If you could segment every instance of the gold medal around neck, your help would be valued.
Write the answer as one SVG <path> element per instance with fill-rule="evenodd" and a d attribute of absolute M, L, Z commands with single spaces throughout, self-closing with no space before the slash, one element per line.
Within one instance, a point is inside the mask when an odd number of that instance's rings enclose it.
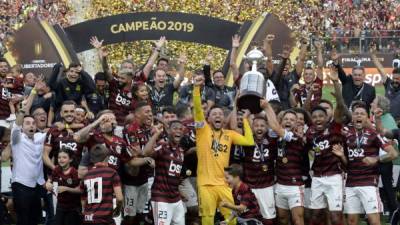
<path fill-rule="evenodd" d="M 191 176 L 192 175 L 192 171 L 188 169 L 187 171 L 186 169 L 186 174 L 187 176 Z"/>
<path fill-rule="evenodd" d="M 263 165 L 262 168 L 263 171 L 266 172 L 268 171 L 268 166 L 267 165 Z"/>
<path fill-rule="evenodd" d="M 284 164 L 288 163 L 288 158 L 287 157 L 283 157 L 282 160 L 282 161 Z"/>

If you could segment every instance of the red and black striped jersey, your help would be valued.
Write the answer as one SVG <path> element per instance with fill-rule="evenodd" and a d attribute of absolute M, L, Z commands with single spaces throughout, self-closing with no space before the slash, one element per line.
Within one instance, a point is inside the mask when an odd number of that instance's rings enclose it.
<path fill-rule="evenodd" d="M 55 126 L 52 126 L 46 134 L 45 145 L 50 147 L 52 148 L 49 155 L 50 159 L 53 157 L 55 158 L 55 164 L 59 164 L 57 163 L 58 161 L 57 156 L 60 149 L 65 148 L 70 149 L 74 153 L 73 162 L 71 165 L 77 168 L 81 160 L 82 156 L 83 144 L 77 143 L 74 139 L 73 134 L 71 134 L 66 130 L 65 129 L 61 131 Z M 74 130 L 74 132 L 76 131 L 78 130 Z"/>
<path fill-rule="evenodd" d="M 125 117 L 133 110 L 132 107 L 132 95 L 131 88 L 126 89 L 122 88 L 120 88 L 118 84 L 118 80 L 114 77 L 109 83 L 109 99 L 108 103 L 109 105 L 109 109 L 113 111 L 116 117 L 118 124 L 122 126 L 123 125 L 125 121 Z"/>
<path fill-rule="evenodd" d="M 114 224 L 113 215 L 113 205 L 114 187 L 118 187 L 121 186 L 120 182 L 120 178 L 115 170 L 109 167 L 102 165 L 95 164 L 95 166 L 89 169 L 88 173 L 85 176 L 81 185 L 82 194 L 82 198 L 85 202 L 84 210 L 83 215 L 84 224 Z"/>
<path fill-rule="evenodd" d="M 367 166 L 362 160 L 366 157 L 378 157 L 380 148 L 384 149 L 388 145 L 375 130 L 365 128 L 361 131 L 357 131 L 355 127 L 350 125 L 343 128 L 342 132 L 345 137 L 346 141 L 347 156 L 348 160 L 347 169 L 347 174 L 346 187 L 369 186 L 377 186 L 379 181 L 379 169 L 378 164 L 371 166 Z"/>
<path fill-rule="evenodd" d="M 153 186 L 152 184 L 151 197 L 152 201 L 170 203 L 174 203 L 181 200 L 180 193 L 178 187 L 180 183 L 181 179 L 181 173 L 183 164 L 184 156 L 184 152 L 182 148 L 178 146 L 173 146 L 172 144 L 165 142 L 159 142 L 155 149 L 153 156 L 155 163 L 155 176 Z"/>
<path fill-rule="evenodd" d="M 344 138 L 341 132 L 343 126 L 335 122 L 330 122 L 328 126 L 325 130 L 321 131 L 317 131 L 313 126 L 309 128 L 306 134 L 306 149 L 314 151 L 314 161 L 312 166 L 313 174 L 318 177 L 325 176 L 329 176 L 342 173 L 342 167 L 340 159 L 332 153 L 332 146 L 336 144 L 344 145 Z"/>
<path fill-rule="evenodd" d="M 256 198 L 254 194 L 246 183 L 242 182 L 241 183 L 239 187 L 232 190 L 232 193 L 234 200 L 235 205 L 242 205 L 246 206 L 246 210 L 243 212 L 238 214 L 239 218 L 250 219 L 258 219 L 258 220 L 262 219 L 262 215 L 261 215 L 259 206 Z M 269 201 L 268 199 L 264 199 L 265 201 Z"/>
<path fill-rule="evenodd" d="M 244 154 L 243 166 L 244 182 L 251 188 L 265 188 L 274 185 L 274 176 L 276 155 L 276 138 L 265 137 L 261 143 L 258 143 L 254 146 L 243 146 Z"/>
<path fill-rule="evenodd" d="M 304 145 L 303 139 L 290 131 L 286 131 L 286 139 L 279 138 L 277 142 L 277 152 L 276 169 L 277 183 L 284 185 L 304 185 L 304 181 L 308 178 L 307 177 L 309 170 L 309 163 L 308 152 Z"/>
<path fill-rule="evenodd" d="M 151 130 L 147 128 L 141 127 L 135 120 L 123 131 L 124 137 L 128 145 L 143 150 L 145 145 L 146 145 L 151 136 Z M 124 184 L 128 185 L 139 186 L 148 182 L 149 175 L 153 173 L 153 169 L 147 165 L 143 165 L 145 166 L 141 166 L 134 171 L 134 175 L 132 172 L 128 172 L 126 166 L 121 172 L 121 178 Z"/>
<path fill-rule="evenodd" d="M 80 183 L 80 179 L 78 177 L 78 172 L 74 167 L 70 167 L 69 172 L 65 174 L 60 166 L 56 166 L 52 173 L 52 179 L 53 183 L 56 182 L 58 183 L 58 186 L 64 186 L 72 188 L 74 188 L 78 187 Z M 57 196 L 57 208 L 68 209 L 73 209 L 80 208 L 81 206 L 80 197 L 82 197 L 78 194 L 69 192 L 62 192 L 64 193 L 59 193 Z"/>
<path fill-rule="evenodd" d="M 106 146 L 109 151 L 109 158 L 108 163 L 109 167 L 110 167 L 118 171 L 118 170 L 123 163 L 126 163 L 130 161 L 133 157 L 132 153 L 127 149 L 127 145 L 124 139 L 114 135 L 111 141 L 104 137 L 104 135 L 99 131 L 97 130 L 90 134 L 89 138 L 86 142 L 85 144 L 89 150 L 95 145 L 101 143 L 102 143 Z"/>

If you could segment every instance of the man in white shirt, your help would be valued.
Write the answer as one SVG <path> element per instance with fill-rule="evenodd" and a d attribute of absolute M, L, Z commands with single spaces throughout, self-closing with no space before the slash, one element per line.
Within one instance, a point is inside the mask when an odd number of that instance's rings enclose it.
<path fill-rule="evenodd" d="M 45 182 L 43 175 L 43 167 L 42 154 L 44 143 L 46 133 L 35 132 L 37 131 L 35 119 L 31 116 L 26 116 L 24 109 L 19 111 L 15 124 L 11 132 L 11 145 L 13 162 L 12 175 L 12 190 L 17 218 L 17 225 L 37 225 L 41 214 L 40 188 Z"/>

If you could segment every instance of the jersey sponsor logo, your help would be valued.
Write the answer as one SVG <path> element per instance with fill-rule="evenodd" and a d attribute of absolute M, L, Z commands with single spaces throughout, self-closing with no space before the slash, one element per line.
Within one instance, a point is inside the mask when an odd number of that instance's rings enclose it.
<path fill-rule="evenodd" d="M 126 106 L 130 106 L 131 104 L 131 100 L 124 97 L 118 93 L 118 95 L 117 95 L 115 100 L 117 104 L 118 104 Z"/>
<path fill-rule="evenodd" d="M 108 164 L 115 166 L 119 165 L 118 164 L 118 157 L 111 155 L 110 155 L 108 160 Z"/>
<path fill-rule="evenodd" d="M 255 150 L 253 154 L 253 158 L 252 161 L 255 162 L 260 162 L 261 156 L 262 153 L 258 150 Z M 268 149 L 264 149 L 263 158 L 265 159 L 269 157 L 269 151 Z"/>
<path fill-rule="evenodd" d="M 353 160 L 353 158 L 360 158 L 365 157 L 364 149 L 360 148 L 361 149 L 348 149 L 348 156 L 350 160 Z"/>
<path fill-rule="evenodd" d="M 75 152 L 75 151 L 79 150 L 77 148 L 77 143 L 73 142 L 69 142 L 65 143 L 61 141 L 59 141 L 59 147 L 60 149 L 64 148 L 69 149 Z"/>
<path fill-rule="evenodd" d="M 321 151 L 328 149 L 330 146 L 329 141 L 327 140 L 323 140 L 325 141 L 321 141 L 317 143 L 314 143 L 314 149 L 317 149 Z"/>
<path fill-rule="evenodd" d="M 175 164 L 174 161 L 171 161 L 170 163 L 169 170 L 168 172 L 169 176 L 179 176 L 181 172 L 182 166 L 183 165 Z"/>

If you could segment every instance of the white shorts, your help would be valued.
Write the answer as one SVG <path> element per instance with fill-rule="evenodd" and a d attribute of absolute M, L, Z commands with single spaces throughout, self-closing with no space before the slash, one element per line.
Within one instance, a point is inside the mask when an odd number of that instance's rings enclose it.
<path fill-rule="evenodd" d="M 290 186 L 278 184 L 276 184 L 275 189 L 275 199 L 276 205 L 278 208 L 287 209 L 291 209 L 297 207 L 304 207 L 304 185 L 300 186 Z"/>
<path fill-rule="evenodd" d="M 378 188 L 374 186 L 363 186 L 359 187 L 345 187 L 344 214 L 360 214 L 364 213 L 368 214 L 379 213 L 383 211 L 382 203 L 380 197 Z"/>
<path fill-rule="evenodd" d="M 325 177 L 312 177 L 311 194 L 311 204 L 310 209 L 324 209 L 328 207 L 329 211 L 343 211 L 343 178 L 341 174 L 334 175 Z"/>
<path fill-rule="evenodd" d="M 190 178 L 185 178 L 179 186 L 179 190 L 184 196 L 187 200 L 184 204 L 187 207 L 193 207 L 198 206 L 198 201 L 196 192 L 192 185 L 190 181 Z"/>
<path fill-rule="evenodd" d="M 275 202 L 274 195 L 274 188 L 275 187 L 271 186 L 269 187 L 257 189 L 251 189 L 255 196 L 259 205 L 261 214 L 265 219 L 274 219 L 276 216 Z"/>
<path fill-rule="evenodd" d="M 143 213 L 147 202 L 148 202 L 148 184 L 146 183 L 140 186 L 136 186 L 124 185 L 124 199 L 125 197 L 124 206 L 124 216 L 136 216 L 137 213 Z"/>
<path fill-rule="evenodd" d="M 151 201 L 151 203 L 153 211 L 154 225 L 168 225 L 172 224 L 177 225 L 185 225 L 185 211 L 182 200 L 175 203 L 168 203 Z"/>
<path fill-rule="evenodd" d="M 304 189 L 304 206 L 305 208 L 310 209 L 311 205 L 311 188 L 308 188 L 308 187 Z"/>

